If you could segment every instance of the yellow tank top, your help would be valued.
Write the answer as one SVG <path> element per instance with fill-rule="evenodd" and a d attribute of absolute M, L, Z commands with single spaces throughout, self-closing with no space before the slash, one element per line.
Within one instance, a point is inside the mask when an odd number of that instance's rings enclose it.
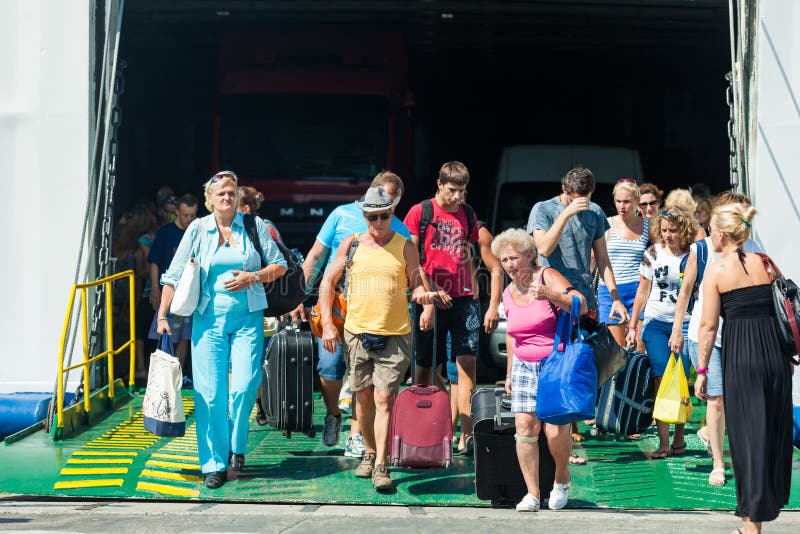
<path fill-rule="evenodd" d="M 407 239 L 396 232 L 392 239 L 382 248 L 371 248 L 361 243 L 356 249 L 349 272 L 347 291 L 347 311 L 344 328 L 353 334 L 368 333 L 383 335 L 404 335 L 411 331 L 407 294 L 409 285 L 406 273 L 406 263 L 402 253 Z"/>

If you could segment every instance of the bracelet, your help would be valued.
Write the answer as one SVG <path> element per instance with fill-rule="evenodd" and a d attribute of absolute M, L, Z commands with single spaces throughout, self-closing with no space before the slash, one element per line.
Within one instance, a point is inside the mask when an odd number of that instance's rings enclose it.
<path fill-rule="evenodd" d="M 168 321 L 168 318 L 166 317 L 159 317 L 158 316 L 157 321 Z"/>
<path fill-rule="evenodd" d="M 708 368 L 703 368 L 697 367 L 696 370 L 696 374 L 699 375 L 707 375 L 708 371 Z"/>
<path fill-rule="evenodd" d="M 633 331 L 637 331 L 638 329 L 636 325 L 633 325 L 628 327 L 628 330 Z"/>

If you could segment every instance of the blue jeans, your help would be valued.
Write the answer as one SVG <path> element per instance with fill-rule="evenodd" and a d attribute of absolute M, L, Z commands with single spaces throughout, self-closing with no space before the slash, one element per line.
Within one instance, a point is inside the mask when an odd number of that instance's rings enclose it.
<path fill-rule="evenodd" d="M 326 380 L 342 380 L 344 376 L 346 367 L 343 356 L 342 345 L 338 343 L 335 352 L 331 352 L 324 348 L 321 338 L 316 338 L 318 351 L 317 370 L 320 377 Z"/>
<path fill-rule="evenodd" d="M 648 358 L 652 366 L 654 376 L 659 377 L 663 376 L 667 364 L 671 353 L 669 346 L 669 340 L 672 330 L 672 323 L 650 318 L 646 318 L 643 325 L 641 337 L 646 349 Z M 688 380 L 690 369 L 690 362 L 687 344 L 685 343 L 680 355 L 683 365 L 685 374 Z M 688 339 L 688 322 L 683 323 L 683 331 L 684 339 Z"/>
<path fill-rule="evenodd" d="M 708 368 L 706 388 L 707 395 L 712 396 L 719 396 L 723 395 L 723 379 L 721 359 L 721 347 L 714 346 L 712 350 L 708 364 Z M 697 343 L 687 339 L 688 351 L 693 364 L 697 369 L 698 355 L 698 345 Z"/>

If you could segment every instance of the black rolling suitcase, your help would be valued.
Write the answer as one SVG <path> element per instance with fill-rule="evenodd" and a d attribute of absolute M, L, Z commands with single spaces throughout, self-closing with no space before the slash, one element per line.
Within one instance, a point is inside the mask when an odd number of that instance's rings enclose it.
<path fill-rule="evenodd" d="M 314 438 L 313 421 L 314 348 L 315 344 L 312 334 L 307 331 L 301 331 L 291 327 L 286 327 L 271 337 L 266 352 L 266 357 L 262 367 L 262 382 L 260 388 L 261 404 L 268 424 L 274 428 L 282 430 L 286 438 L 291 437 L 291 431 L 298 431 Z"/>
<path fill-rule="evenodd" d="M 646 355 L 640 352 L 629 352 L 628 361 L 624 367 L 606 383 L 602 387 L 599 396 L 596 424 L 599 431 L 624 435 L 641 434 L 651 425 L 653 418 L 654 396 L 654 380 L 650 363 Z"/>
<path fill-rule="evenodd" d="M 527 488 L 523 478 L 516 453 L 514 413 L 510 409 L 510 399 L 506 397 L 504 388 L 478 388 L 472 393 L 471 404 L 473 423 L 475 482 L 477 498 L 484 500 L 492 500 L 492 507 L 508 507 L 516 505 L 527 493 Z M 548 498 L 555 479 L 555 462 L 550 453 L 543 429 L 539 437 L 539 464 L 540 502 Z"/>

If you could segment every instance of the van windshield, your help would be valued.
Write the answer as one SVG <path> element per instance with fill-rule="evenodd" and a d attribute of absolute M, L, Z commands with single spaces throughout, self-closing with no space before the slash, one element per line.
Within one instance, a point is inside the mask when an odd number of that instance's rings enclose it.
<path fill-rule="evenodd" d="M 526 228 L 529 215 L 534 204 L 554 197 L 561 189 L 561 181 L 537 182 L 505 183 L 500 189 L 496 206 L 497 213 L 494 231 L 496 235 L 505 229 L 514 228 Z M 616 213 L 612 195 L 614 184 L 597 183 L 591 200 L 601 206 L 608 217 Z"/>

